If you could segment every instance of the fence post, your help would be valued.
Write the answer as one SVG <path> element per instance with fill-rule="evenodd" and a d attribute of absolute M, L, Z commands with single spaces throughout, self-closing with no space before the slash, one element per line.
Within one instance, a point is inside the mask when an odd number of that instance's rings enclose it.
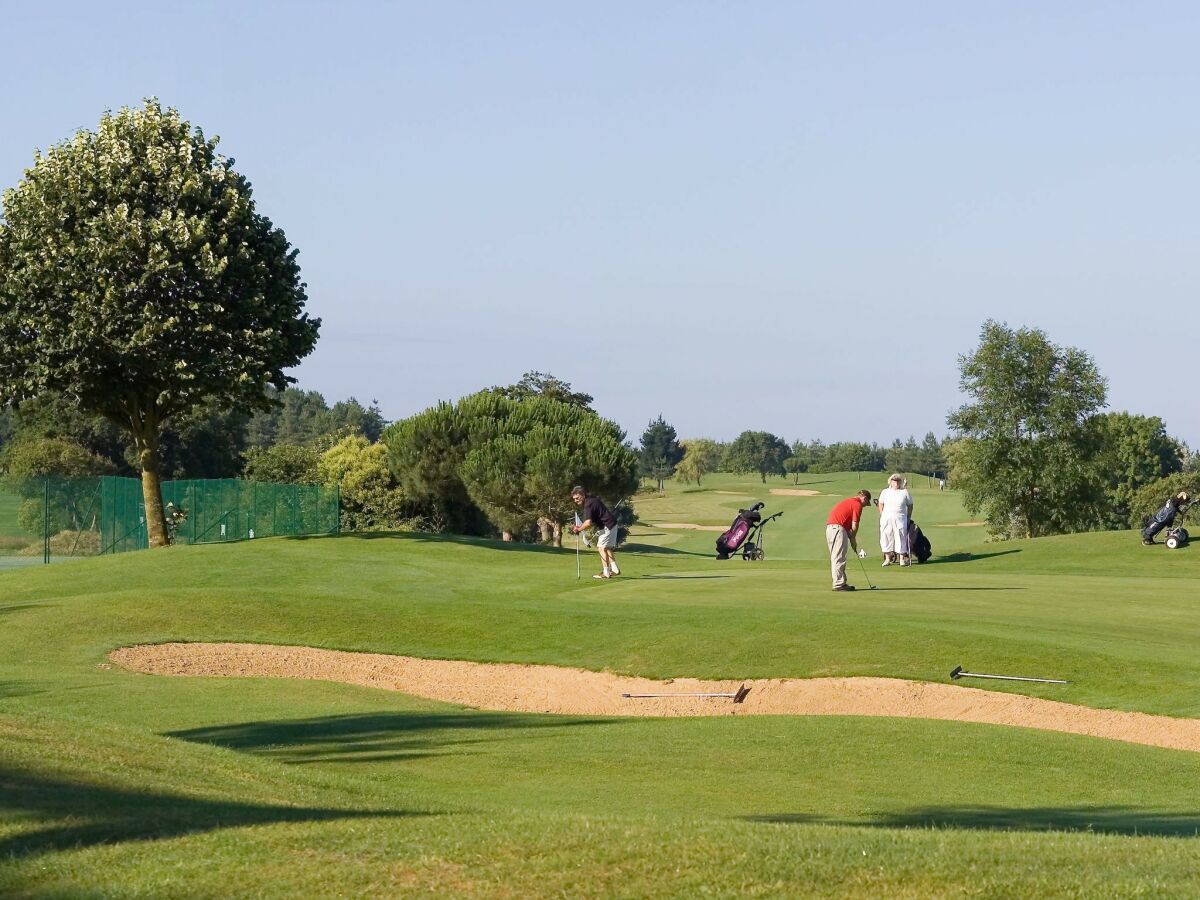
<path fill-rule="evenodd" d="M 50 561 L 49 530 L 50 490 L 50 481 L 49 476 L 45 476 L 43 480 L 44 482 L 43 499 L 43 536 L 44 564 L 48 565 Z"/>

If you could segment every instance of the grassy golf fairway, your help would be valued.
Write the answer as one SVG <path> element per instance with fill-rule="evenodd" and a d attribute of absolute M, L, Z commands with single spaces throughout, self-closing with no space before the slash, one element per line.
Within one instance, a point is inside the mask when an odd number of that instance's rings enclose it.
<path fill-rule="evenodd" d="M 459 659 L 556 664 L 658 677 L 889 676 L 945 682 L 951 668 L 1071 679 L 1073 684 L 972 683 L 1089 706 L 1200 718 L 1200 595 L 1195 586 L 1200 548 L 1142 548 L 1133 533 L 1093 534 L 986 545 L 951 492 L 916 490 L 914 516 L 932 540 L 936 559 L 923 567 L 880 569 L 874 511 L 865 516 L 866 572 L 881 590 L 831 593 L 822 524 L 831 504 L 861 486 L 878 490 L 875 476 L 808 476 L 820 496 L 770 495 L 757 480 L 721 476 L 636 503 L 641 519 L 615 582 L 594 582 L 595 553 L 585 555 L 584 580 L 576 582 L 574 552 L 409 534 L 269 540 L 138 553 L 0 573 L 0 894 L 11 896 L 569 895 L 574 896 L 819 895 L 886 896 L 1195 896 L 1200 893 L 1200 754 L 1020 728 L 889 718 L 724 717 L 695 719 L 618 719 L 479 712 L 394 693 L 308 680 L 136 676 L 105 661 L 113 647 L 161 641 L 252 641 Z M 767 532 L 765 563 L 711 559 L 715 533 L 656 525 L 722 524 L 755 498 L 786 512 Z M 864 588 L 863 569 L 851 561 L 850 580 Z M 796 488 L 775 478 L 765 488 Z"/>

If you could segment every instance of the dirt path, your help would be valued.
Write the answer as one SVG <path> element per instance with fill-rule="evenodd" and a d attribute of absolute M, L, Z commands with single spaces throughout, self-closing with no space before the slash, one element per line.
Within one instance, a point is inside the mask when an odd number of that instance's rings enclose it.
<path fill-rule="evenodd" d="M 751 689 L 744 703 L 736 705 L 725 699 L 624 699 L 622 693 L 735 691 L 743 682 L 678 679 L 667 682 L 543 665 L 487 664 L 272 645 L 177 643 L 133 646 L 113 651 L 108 658 L 125 668 L 145 674 L 195 676 L 275 677 L 325 680 L 400 692 L 480 709 L 582 715 L 643 716 L 792 715 L 886 716 L 937 719 L 1027 727 L 1200 752 L 1200 720 L 1087 708 L 1066 703 L 959 686 L 881 678 L 762 679 L 745 681 Z"/>

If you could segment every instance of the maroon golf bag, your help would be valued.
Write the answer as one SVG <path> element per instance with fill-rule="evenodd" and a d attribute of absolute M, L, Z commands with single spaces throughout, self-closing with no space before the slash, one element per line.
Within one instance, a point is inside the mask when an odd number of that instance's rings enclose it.
<path fill-rule="evenodd" d="M 751 529 L 761 521 L 761 515 L 759 511 L 764 505 L 761 501 L 748 509 L 741 509 L 729 529 L 724 532 L 716 542 L 717 559 L 722 560 L 727 559 L 741 548 L 750 533 Z"/>

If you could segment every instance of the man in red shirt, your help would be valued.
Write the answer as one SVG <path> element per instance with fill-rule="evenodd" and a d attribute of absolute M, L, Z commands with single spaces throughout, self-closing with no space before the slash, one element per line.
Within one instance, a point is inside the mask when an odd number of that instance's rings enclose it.
<path fill-rule="evenodd" d="M 856 536 L 863 509 L 872 503 L 870 491 L 860 490 L 855 496 L 839 502 L 832 510 L 827 521 L 826 537 L 830 554 L 834 591 L 854 591 L 854 587 L 846 582 L 845 570 L 847 557 L 847 543 L 863 559 L 866 555 L 866 551 L 857 549 Z"/>

